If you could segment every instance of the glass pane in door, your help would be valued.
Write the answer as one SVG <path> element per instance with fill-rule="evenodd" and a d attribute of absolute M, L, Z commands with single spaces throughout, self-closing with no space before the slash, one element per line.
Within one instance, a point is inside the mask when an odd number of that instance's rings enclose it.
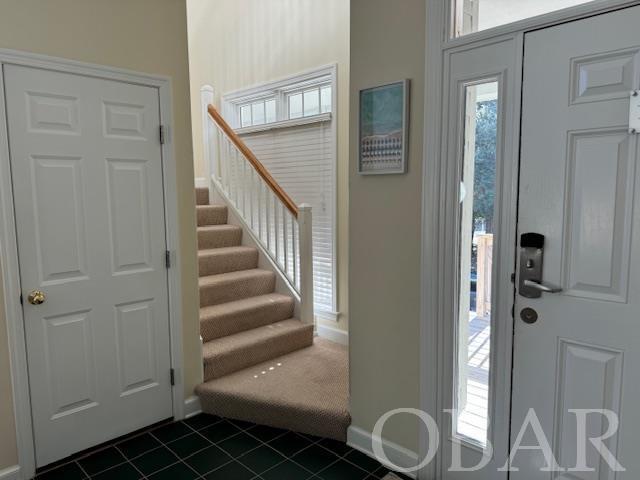
<path fill-rule="evenodd" d="M 455 27 L 454 36 L 458 37 L 471 33 L 484 30 L 540 15 L 590 2 L 590 0 L 452 0 L 454 4 L 453 11 L 455 15 L 454 23 Z"/>
<path fill-rule="evenodd" d="M 460 197 L 461 224 L 460 230 L 459 287 L 459 309 L 457 329 L 457 352 L 456 407 L 458 413 L 454 417 L 454 433 L 479 445 L 486 445 L 489 420 L 489 393 L 491 334 L 492 251 L 493 246 L 496 175 L 496 154 L 498 119 L 498 82 L 493 81 L 465 87 L 465 120 Z"/>

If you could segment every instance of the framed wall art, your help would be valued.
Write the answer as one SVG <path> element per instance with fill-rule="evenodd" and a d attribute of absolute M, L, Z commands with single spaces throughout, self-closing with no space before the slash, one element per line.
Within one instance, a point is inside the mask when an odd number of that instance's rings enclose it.
<path fill-rule="evenodd" d="M 407 79 L 400 81 L 359 91 L 359 150 L 358 173 L 363 174 L 401 174 L 407 172 L 409 103 L 409 91 L 410 81 Z"/>

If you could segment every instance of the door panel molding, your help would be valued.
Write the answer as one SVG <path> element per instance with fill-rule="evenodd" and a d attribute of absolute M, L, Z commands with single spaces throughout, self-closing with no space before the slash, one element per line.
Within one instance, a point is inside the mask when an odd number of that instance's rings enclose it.
<path fill-rule="evenodd" d="M 170 134 L 173 122 L 172 101 L 172 83 L 170 77 L 136 72 L 128 70 L 12 50 L 0 49 L 0 67 L 4 72 L 4 65 L 15 65 L 38 68 L 57 72 L 78 74 L 83 76 L 157 88 L 159 93 L 160 111 L 160 121 L 165 127 L 165 143 L 161 145 L 163 168 L 163 180 L 165 227 L 167 248 L 172 254 L 172 268 L 168 270 L 168 281 L 171 365 L 175 372 L 175 385 L 172 390 L 174 418 L 184 418 L 184 385 L 181 311 L 182 301 L 180 276 L 181 268 L 174 145 Z M 18 453 L 19 471 L 22 478 L 33 478 L 36 468 L 32 424 L 23 313 L 20 301 L 21 287 L 18 260 L 12 182 L 10 172 L 8 130 L 6 113 L 4 76 L 0 75 L 0 172 L 0 258 L 2 274 L 2 285 L 6 316 Z M 56 135 L 76 135 L 79 127 L 74 98 L 55 98 L 33 91 L 30 114 L 30 127 Z M 142 126 L 136 122 L 135 106 L 110 105 L 110 135 L 132 137 Z"/>
<path fill-rule="evenodd" d="M 632 214 L 634 201 L 635 153 L 631 146 L 627 127 L 622 128 L 596 129 L 569 132 L 567 145 L 566 188 L 564 229 L 567 233 L 562 252 L 563 274 L 562 284 L 566 295 L 623 303 L 627 302 L 631 250 Z M 590 232 L 593 239 L 597 238 L 597 245 L 583 242 L 583 232 Z M 584 213 L 596 208 L 600 212 L 598 225 L 594 221 L 594 215 Z M 605 162 L 607 158 L 615 158 L 615 161 Z M 606 235 L 609 229 L 613 235 Z M 599 232 L 596 238 L 593 232 Z"/>
<path fill-rule="evenodd" d="M 612 411 L 619 415 L 621 410 L 623 383 L 623 366 L 624 352 L 598 346 L 586 344 L 559 337 L 557 349 L 558 353 L 555 394 L 555 413 L 553 438 L 554 454 L 560 465 L 573 465 L 576 460 L 576 446 L 581 440 L 576 438 L 576 416 L 570 413 L 570 408 L 580 405 Z M 603 462 L 594 462 L 589 458 L 597 471 L 580 474 L 574 473 L 576 480 L 600 479 L 611 478 L 610 473 L 603 466 Z M 610 426 L 604 417 L 598 417 L 589 424 L 589 433 L 594 436 L 604 436 Z M 620 431 L 603 442 L 615 457 L 618 453 L 617 448 Z M 589 452 L 591 458 L 594 452 Z"/>

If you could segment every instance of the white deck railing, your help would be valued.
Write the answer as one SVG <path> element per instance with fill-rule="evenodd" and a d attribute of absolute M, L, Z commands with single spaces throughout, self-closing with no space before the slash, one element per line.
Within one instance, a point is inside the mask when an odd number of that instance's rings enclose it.
<path fill-rule="evenodd" d="M 311 206 L 304 204 L 296 205 L 228 124 L 211 104 L 207 102 L 204 129 L 205 161 L 210 178 L 216 189 L 240 217 L 253 236 L 300 298 L 300 319 L 306 323 L 313 323 L 313 267 L 312 244 L 312 217 Z"/>

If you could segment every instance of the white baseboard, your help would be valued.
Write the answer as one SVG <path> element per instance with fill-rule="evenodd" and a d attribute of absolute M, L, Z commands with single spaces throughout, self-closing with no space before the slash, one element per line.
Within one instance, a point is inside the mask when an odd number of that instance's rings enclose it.
<path fill-rule="evenodd" d="M 418 463 L 418 455 L 414 452 L 399 445 L 383 439 L 383 447 L 387 457 L 395 466 L 405 468 L 414 468 Z M 373 458 L 375 458 L 372 448 L 372 437 L 371 433 L 357 427 L 349 426 L 347 434 L 347 444 L 353 448 L 360 451 Z M 417 473 L 404 473 L 412 478 L 416 478 Z M 385 465 L 392 469 L 394 465 Z"/>
<path fill-rule="evenodd" d="M 196 177 L 195 180 L 195 187 L 200 188 L 204 188 L 208 187 L 208 183 L 206 177 Z"/>
<path fill-rule="evenodd" d="M 317 332 L 318 336 L 337 343 L 348 346 L 348 332 L 338 329 L 323 324 L 317 323 Z"/>
<path fill-rule="evenodd" d="M 20 467 L 17 465 L 10 467 L 0 470 L 0 480 L 22 480 L 22 477 L 20 475 Z"/>
<path fill-rule="evenodd" d="M 188 397 L 185 401 L 185 409 L 184 407 L 185 418 L 189 418 L 201 413 L 201 406 L 200 402 L 199 397 L 193 396 Z"/>

